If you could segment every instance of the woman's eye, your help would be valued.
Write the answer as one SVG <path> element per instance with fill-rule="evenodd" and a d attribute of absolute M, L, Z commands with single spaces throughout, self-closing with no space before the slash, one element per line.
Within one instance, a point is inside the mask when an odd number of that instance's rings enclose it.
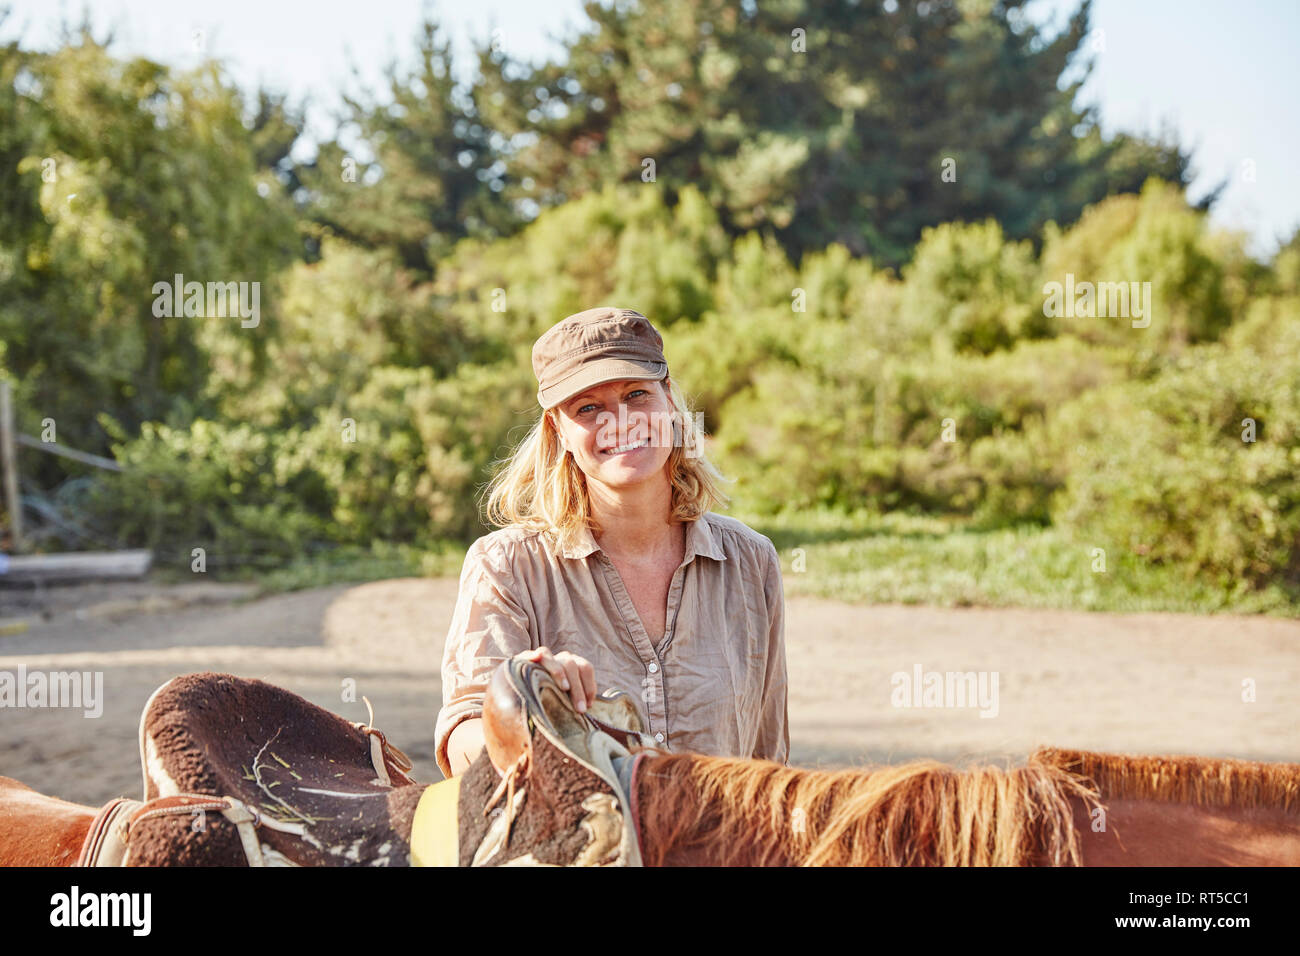
<path fill-rule="evenodd" d="M 626 395 L 627 399 L 643 397 L 648 397 L 650 393 L 646 390 L 642 389 L 636 389 Z M 574 415 L 581 415 L 586 414 L 589 410 L 598 407 L 592 403 L 588 403 L 576 409 Z"/>

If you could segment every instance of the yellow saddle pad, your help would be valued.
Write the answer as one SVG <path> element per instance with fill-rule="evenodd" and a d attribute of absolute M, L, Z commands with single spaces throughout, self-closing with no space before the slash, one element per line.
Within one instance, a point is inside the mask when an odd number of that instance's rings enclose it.
<path fill-rule="evenodd" d="M 411 865 L 416 866 L 459 866 L 458 814 L 458 795 L 461 776 L 429 785 L 420 798 L 412 824 L 411 845 Z"/>

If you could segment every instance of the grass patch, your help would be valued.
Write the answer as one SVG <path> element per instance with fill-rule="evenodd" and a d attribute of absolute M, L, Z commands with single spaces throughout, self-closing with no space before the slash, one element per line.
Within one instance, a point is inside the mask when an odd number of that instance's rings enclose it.
<path fill-rule="evenodd" d="M 891 513 L 817 511 L 768 516 L 731 514 L 772 539 L 780 554 L 786 595 L 822 597 L 863 604 L 886 603 L 939 606 L 1032 607 L 1114 612 L 1261 613 L 1300 618 L 1300 594 L 1276 583 L 1262 589 L 1226 586 L 1187 574 L 1181 566 L 1161 565 L 1134 554 L 1108 548 L 1105 573 L 1093 572 L 1092 544 L 1073 541 L 1056 529 L 1033 526 L 985 530 L 965 519 Z M 222 569 L 215 579 L 256 581 L 261 595 L 301 589 L 402 577 L 459 576 L 468 546 L 454 541 L 427 549 L 377 542 L 369 548 L 340 547 L 267 568 L 236 566 Z M 194 580 L 191 571 L 164 572 L 163 579 Z M 801 570 L 796 570 L 797 549 L 802 549 Z"/>
<path fill-rule="evenodd" d="M 940 606 L 1014 606 L 1121 612 L 1262 613 L 1300 617 L 1300 595 L 1276 583 L 1258 591 L 1243 584 L 1229 587 L 1188 574 L 1184 567 L 1157 564 L 1134 554 L 1108 548 L 1105 573 L 1093 571 L 1092 545 L 1070 540 L 1057 529 L 1032 526 L 980 531 L 962 520 L 903 515 L 818 513 L 738 518 L 770 537 L 780 553 L 787 596 L 821 596 L 856 603 L 895 603 Z M 796 569 L 797 549 L 803 549 L 802 571 Z"/>
<path fill-rule="evenodd" d="M 250 560 L 209 569 L 211 579 L 227 582 L 252 582 L 258 585 L 257 596 L 344 583 L 357 583 L 403 577 L 422 577 L 459 576 L 468 546 L 455 542 L 445 542 L 430 549 L 377 542 L 367 548 L 344 546 L 322 550 L 285 563 L 264 564 Z M 196 575 L 185 566 L 181 569 L 156 569 L 155 579 L 168 583 L 192 582 Z"/>

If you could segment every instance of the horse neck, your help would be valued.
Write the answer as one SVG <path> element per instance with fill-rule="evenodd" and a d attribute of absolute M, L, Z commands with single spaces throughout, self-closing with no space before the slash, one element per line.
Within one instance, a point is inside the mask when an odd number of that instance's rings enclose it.
<path fill-rule="evenodd" d="M 792 865 L 800 862 L 792 858 L 781 828 L 790 822 L 764 819 L 763 807 L 768 799 L 771 787 L 757 786 L 750 795 L 754 804 L 744 813 L 725 807 L 709 784 L 706 775 L 691 773 L 693 758 L 686 754 L 670 757 L 646 757 L 639 768 L 635 783 L 638 807 L 638 828 L 643 862 L 648 866 Z"/>
<path fill-rule="evenodd" d="M 923 851 L 935 845 L 936 806 L 918 802 L 919 792 L 899 796 L 903 810 L 915 809 L 895 819 L 903 825 L 884 828 L 900 839 L 879 853 L 869 851 L 874 837 L 861 829 L 861 796 L 847 800 L 855 784 L 875 774 L 796 770 L 764 762 L 723 760 L 689 755 L 645 758 L 637 774 L 638 826 L 646 865 L 796 865 L 806 862 L 850 862 L 923 863 L 937 856 Z M 1014 824 L 1001 836 L 1030 840 L 1029 855 L 1019 858 L 1032 865 L 1139 866 L 1300 865 L 1300 813 L 1270 807 L 1214 806 L 1145 797 L 1103 795 L 1101 813 L 1082 787 L 1053 770 L 1023 793 L 1040 794 L 1049 783 L 1066 803 L 1021 806 L 1015 817 L 1051 818 L 1055 836 L 1038 826 L 1016 833 Z M 822 794 L 804 818 L 797 817 L 788 795 L 800 783 Z M 884 784 L 899 783 L 912 768 L 920 776 L 927 768 L 913 765 L 885 770 Z M 835 849 L 817 859 L 801 851 L 820 836 Z M 829 809 L 839 806 L 847 812 L 837 816 L 841 829 L 827 826 Z M 977 856 L 938 855 L 938 859 L 978 861 Z M 996 817 L 981 813 L 982 825 L 994 826 Z M 738 784 L 735 773 L 751 768 Z M 834 786 L 818 787 L 833 778 Z M 718 781 L 732 774 L 725 786 Z"/>
<path fill-rule="evenodd" d="M 1184 802 L 1159 801 L 1147 798 L 1106 798 L 1103 816 L 1076 803 L 1074 810 L 1084 866 L 1300 866 L 1300 814 L 1279 809 L 1200 805 Z"/>

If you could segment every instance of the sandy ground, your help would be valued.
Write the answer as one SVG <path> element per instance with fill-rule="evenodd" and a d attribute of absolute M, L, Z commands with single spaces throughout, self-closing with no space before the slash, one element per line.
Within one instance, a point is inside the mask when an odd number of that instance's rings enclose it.
<path fill-rule="evenodd" d="M 1188 753 L 1300 762 L 1300 621 L 1269 618 L 868 606 L 794 597 L 786 603 L 792 765 L 831 767 L 929 757 L 960 764 L 973 759 L 1017 763 L 1037 744 L 1140 753 Z M 366 719 L 362 693 L 375 705 L 375 723 L 414 759 L 417 780 L 440 780 L 432 750 L 432 730 L 441 699 L 439 663 L 456 595 L 456 579 L 401 579 L 354 586 L 343 585 L 252 600 L 240 586 L 119 584 L 50 589 L 39 594 L 0 592 L 0 670 L 103 671 L 103 716 L 87 719 L 80 710 L 0 708 L 0 773 L 66 799 L 98 805 L 117 795 L 139 796 L 141 785 L 136 731 L 141 709 L 154 688 L 179 673 L 216 669 L 282 685 L 352 720 Z M 912 675 L 917 664 L 924 671 L 997 672 L 997 716 L 981 717 L 979 707 L 896 707 L 893 674 Z M 342 690 L 345 680 L 355 680 L 357 701 L 344 702 Z M 1255 701 L 1243 701 L 1243 681 L 1253 681 Z"/>

